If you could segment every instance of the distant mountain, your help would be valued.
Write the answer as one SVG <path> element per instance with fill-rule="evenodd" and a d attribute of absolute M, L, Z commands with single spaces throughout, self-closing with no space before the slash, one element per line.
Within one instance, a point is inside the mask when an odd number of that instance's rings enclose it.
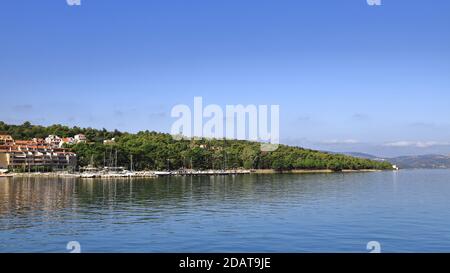
<path fill-rule="evenodd" d="M 350 156 L 359 158 L 375 160 L 380 161 L 386 161 L 386 159 L 384 158 L 378 157 L 370 154 L 354 152 L 345 152 L 347 153 L 342 153 L 349 156 Z"/>
<path fill-rule="evenodd" d="M 389 159 L 389 161 L 396 165 L 400 168 L 426 168 L 441 169 L 445 169 L 450 168 L 450 157 L 443 155 L 421 155 L 419 156 L 405 156 L 393 158 Z"/>
<path fill-rule="evenodd" d="M 349 155 L 355 157 L 368 159 L 380 161 L 388 161 L 402 169 L 414 169 L 418 168 L 437 169 L 450 169 L 450 156 L 442 155 L 431 154 L 427 155 L 409 156 L 403 156 L 391 158 L 383 158 L 368 154 L 362 153 L 348 152 L 342 154 Z"/>

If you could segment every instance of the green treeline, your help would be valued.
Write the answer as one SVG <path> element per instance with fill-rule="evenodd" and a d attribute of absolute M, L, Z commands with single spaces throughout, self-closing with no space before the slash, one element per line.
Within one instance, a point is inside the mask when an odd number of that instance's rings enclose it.
<path fill-rule="evenodd" d="M 111 132 L 104 129 L 101 130 L 90 128 L 71 127 L 60 125 L 52 125 L 47 127 L 35 125 L 33 125 L 29 122 L 26 122 L 21 125 L 8 125 L 1 121 L 0 122 L 0 133 L 10 134 L 14 139 L 19 140 L 29 140 L 35 138 L 45 138 L 49 135 L 57 135 L 60 137 L 72 137 L 78 134 L 84 134 L 90 141 L 95 142 L 101 142 L 105 139 L 109 139 L 121 136 L 123 133 L 116 130 Z"/>
<path fill-rule="evenodd" d="M 392 169 L 392 165 L 388 162 L 381 162 L 327 153 L 295 147 L 281 145 L 275 152 L 261 152 L 260 143 L 237 140 L 219 140 L 213 139 L 191 140 L 176 140 L 169 134 L 145 131 L 133 134 L 116 131 L 100 130 L 89 128 L 70 127 L 59 125 L 54 125 L 47 127 L 30 125 L 29 121 L 21 125 L 10 125 L 0 122 L 0 132 L 12 135 L 14 139 L 21 139 L 44 138 L 50 134 L 54 134 L 63 137 L 73 136 L 80 133 L 86 135 L 88 142 L 70 146 L 78 156 L 78 162 L 80 166 L 86 166 L 92 163 L 97 167 L 108 166 L 121 166 L 129 168 L 132 161 L 134 170 L 174 170 L 182 168 L 207 169 L 231 169 L 235 168 L 256 169 L 292 170 L 296 169 L 311 170 L 328 169 L 338 171 L 346 169 L 350 170 L 373 169 Z M 115 144 L 103 144 L 103 140 L 115 138 Z"/>

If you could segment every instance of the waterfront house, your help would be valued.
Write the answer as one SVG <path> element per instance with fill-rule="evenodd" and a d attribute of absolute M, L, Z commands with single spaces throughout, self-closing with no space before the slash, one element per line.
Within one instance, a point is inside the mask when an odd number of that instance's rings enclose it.
<path fill-rule="evenodd" d="M 8 169 L 9 166 L 7 154 L 5 153 L 0 152 L 0 169 Z"/>
<path fill-rule="evenodd" d="M 12 145 L 14 143 L 14 139 L 10 136 L 12 135 L 2 134 L 0 134 L 0 145 Z"/>
<path fill-rule="evenodd" d="M 44 143 L 38 140 L 17 140 L 11 145 L 0 145 L 0 169 L 7 169 L 29 171 L 36 170 L 40 171 L 59 170 L 74 170 L 77 164 L 77 155 L 68 149 L 54 147 L 54 144 Z"/>

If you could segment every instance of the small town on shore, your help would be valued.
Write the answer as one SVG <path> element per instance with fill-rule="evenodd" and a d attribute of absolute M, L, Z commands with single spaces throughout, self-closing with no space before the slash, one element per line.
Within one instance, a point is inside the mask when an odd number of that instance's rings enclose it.
<path fill-rule="evenodd" d="M 4 134 L 0 134 L 0 176 L 59 176 L 89 178 L 109 178 L 132 177 L 148 177 L 169 176 L 178 175 L 182 176 L 213 175 L 226 175 L 251 174 L 251 170 L 236 169 L 230 170 L 187 170 L 187 169 L 172 171 L 134 171 L 132 165 L 128 171 L 125 167 L 115 166 L 106 166 L 102 168 L 94 167 L 93 164 L 85 167 L 77 167 L 77 154 L 64 146 L 88 142 L 86 136 L 82 134 L 78 134 L 72 137 L 63 138 L 56 135 L 50 135 L 44 139 L 38 138 L 34 138 L 30 140 L 15 140 L 12 136 Z M 104 140 L 104 145 L 113 144 L 115 140 L 114 138 L 109 140 Z"/>
<path fill-rule="evenodd" d="M 94 129 L 90 128 L 68 127 L 63 125 L 37 126 L 27 122 L 21 125 L 10 125 L 0 122 L 0 176 L 60 176 L 90 178 L 145 177 L 172 176 L 222 175 L 292 173 L 302 173 L 360 172 L 388 170 L 397 170 L 396 166 L 387 161 L 378 161 L 338 154 L 318 151 L 294 146 L 280 145 L 276 151 L 268 152 L 261 149 L 261 143 L 243 140 L 225 139 L 178 139 L 169 134 L 147 131 L 132 133 Z"/>

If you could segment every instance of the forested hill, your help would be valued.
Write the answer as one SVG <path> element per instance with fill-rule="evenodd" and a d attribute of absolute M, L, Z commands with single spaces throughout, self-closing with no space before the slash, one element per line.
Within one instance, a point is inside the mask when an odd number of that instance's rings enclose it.
<path fill-rule="evenodd" d="M 132 161 L 134 170 L 156 170 L 188 168 L 201 169 L 229 169 L 233 168 L 260 169 L 291 170 L 295 169 L 308 170 L 328 169 L 338 171 L 346 169 L 351 170 L 374 169 L 392 169 L 392 165 L 388 162 L 380 162 L 343 155 L 333 154 L 295 147 L 281 145 L 275 152 L 260 152 L 260 143 L 237 140 L 216 140 L 212 139 L 194 140 L 176 140 L 169 134 L 145 131 L 133 134 L 117 131 L 100 130 L 89 128 L 70 127 L 59 125 L 53 125 L 48 127 L 31 125 L 28 121 L 21 125 L 10 125 L 0 122 L 0 133 L 10 134 L 15 140 L 23 140 L 35 138 L 44 138 L 51 134 L 63 137 L 69 137 L 79 134 L 85 134 L 89 142 L 74 145 L 70 147 L 78 154 L 78 161 L 80 166 L 86 166 L 91 163 L 99 167 L 113 164 L 119 166 L 129 167 Z M 115 138 L 115 143 L 104 144 L 103 141 Z"/>

